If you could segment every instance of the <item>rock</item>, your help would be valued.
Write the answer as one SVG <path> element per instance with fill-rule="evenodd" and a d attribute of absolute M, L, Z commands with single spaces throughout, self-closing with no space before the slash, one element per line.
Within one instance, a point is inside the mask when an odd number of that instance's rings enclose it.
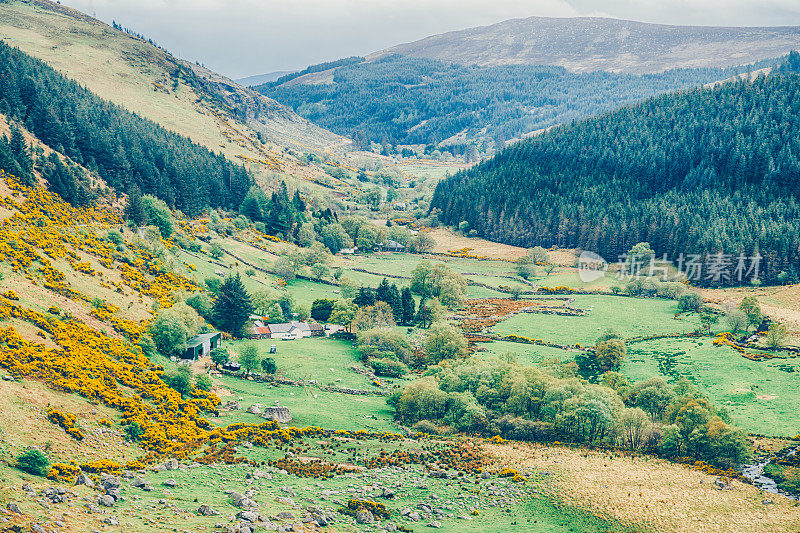
<path fill-rule="evenodd" d="M 37 524 L 33 524 L 30 528 L 32 533 L 47 533 L 46 531 L 41 525 Z"/>
<path fill-rule="evenodd" d="M 30 492 L 35 492 L 35 490 L 31 484 L 29 483 L 24 483 L 21 488 L 22 488 L 23 491 Z"/>
<path fill-rule="evenodd" d="M 99 505 L 107 507 L 113 507 L 115 503 L 116 500 L 111 495 L 105 494 L 98 497 L 97 502 Z"/>
<path fill-rule="evenodd" d="M 384 530 L 391 533 L 391 532 L 395 532 L 397 530 L 397 526 L 394 524 L 390 522 L 389 522 L 384 525 Z"/>
<path fill-rule="evenodd" d="M 772 500 L 763 500 L 762 503 L 764 505 L 770 505 L 774 503 Z"/>
<path fill-rule="evenodd" d="M 277 518 L 280 520 L 295 520 L 296 517 L 290 512 L 288 511 L 282 511 L 277 514 Z"/>
<path fill-rule="evenodd" d="M 117 487 L 118 488 L 110 488 L 106 490 L 106 495 L 111 496 L 115 501 L 119 501 L 121 498 L 121 489 Z"/>
<path fill-rule="evenodd" d="M 6 508 L 13 513 L 18 514 L 22 514 L 21 510 L 17 504 L 12 502 L 7 504 Z"/>
<path fill-rule="evenodd" d="M 95 504 L 90 502 L 86 504 L 85 505 L 86 509 L 91 513 L 93 514 L 97 514 L 101 512 L 101 509 Z"/>
<path fill-rule="evenodd" d="M 257 403 L 250 406 L 246 411 L 248 413 L 259 415 L 262 413 L 262 405 Z"/>
<path fill-rule="evenodd" d="M 415 511 L 411 511 L 410 513 L 406 515 L 408 519 L 416 522 L 421 520 L 420 514 Z"/>
<path fill-rule="evenodd" d="M 120 487 L 121 483 L 120 479 L 118 477 L 110 475 L 104 475 L 101 477 L 100 484 L 101 488 L 105 491 L 109 489 L 118 488 Z"/>
<path fill-rule="evenodd" d="M 442 526 L 441 522 L 437 521 L 432 521 L 431 523 L 427 524 L 427 527 L 436 528 L 441 528 Z"/>
<path fill-rule="evenodd" d="M 175 459 L 173 458 L 163 463 L 164 468 L 169 471 L 177 470 L 179 467 L 179 462 Z"/>
<path fill-rule="evenodd" d="M 3 374 L 2 377 L 3 380 L 8 381 L 14 381 L 14 377 L 10 375 L 6 374 Z"/>
<path fill-rule="evenodd" d="M 375 522 L 374 516 L 371 511 L 365 509 L 361 509 L 356 512 L 356 522 L 359 524 L 371 524 Z"/>
<path fill-rule="evenodd" d="M 168 478 L 163 481 L 163 485 L 172 488 L 177 487 L 177 483 L 176 480 L 172 478 Z"/>
<path fill-rule="evenodd" d="M 289 496 L 294 497 L 297 495 L 292 487 L 281 487 L 280 491 L 281 490 L 284 493 L 288 494 Z"/>
<path fill-rule="evenodd" d="M 145 487 L 147 484 L 146 480 L 142 477 L 140 476 L 135 476 L 131 481 L 131 485 L 132 487 L 141 488 Z"/>
<path fill-rule="evenodd" d="M 241 520 L 245 520 L 248 522 L 253 523 L 258 522 L 259 516 L 257 512 L 246 510 L 240 512 L 235 516 Z"/>
<path fill-rule="evenodd" d="M 400 510 L 400 515 L 402 516 L 406 516 L 412 512 L 413 511 L 409 508 L 404 508 Z"/>
<path fill-rule="evenodd" d="M 110 516 L 103 519 L 103 522 L 110 525 L 115 526 L 119 525 L 119 523 L 118 519 L 114 516 Z"/>
<path fill-rule="evenodd" d="M 198 508 L 196 512 L 200 515 L 203 516 L 214 516 L 219 515 L 219 512 L 209 506 L 210 505 L 203 504 Z"/>
<path fill-rule="evenodd" d="M 384 498 L 391 499 L 395 497 L 396 493 L 393 489 L 385 488 L 384 488 L 381 496 Z"/>
<path fill-rule="evenodd" d="M 224 409 L 231 410 L 241 410 L 241 405 L 238 401 L 232 400 L 234 401 L 228 401 L 223 407 Z"/>
<path fill-rule="evenodd" d="M 295 507 L 296 505 L 293 499 L 285 497 L 277 497 L 276 500 L 279 503 L 290 506 Z"/>

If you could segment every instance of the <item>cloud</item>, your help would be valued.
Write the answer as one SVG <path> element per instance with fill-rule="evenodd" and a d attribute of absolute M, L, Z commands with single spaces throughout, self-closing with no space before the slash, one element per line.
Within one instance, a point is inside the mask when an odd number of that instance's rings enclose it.
<path fill-rule="evenodd" d="M 511 18 L 534 16 L 607 16 L 671 24 L 770 25 L 800 24 L 800 3 L 796 0 L 493 0 L 489 3 L 485 0 L 61 0 L 66 4 L 110 22 L 114 20 L 151 38 L 178 56 L 201 63 L 233 78 L 279 70 L 292 70 L 323 61 L 354 55 L 364 55 L 397 44 L 415 40 L 434 34 L 494 23 Z"/>

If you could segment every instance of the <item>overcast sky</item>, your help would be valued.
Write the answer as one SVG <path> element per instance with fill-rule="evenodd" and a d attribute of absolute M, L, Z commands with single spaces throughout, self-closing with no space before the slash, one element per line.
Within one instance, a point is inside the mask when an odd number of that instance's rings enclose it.
<path fill-rule="evenodd" d="M 64 3 L 110 23 L 112 19 L 151 38 L 177 56 L 202 63 L 212 69 L 233 78 L 282 70 L 297 70 L 312 64 L 354 55 L 365 55 L 393 45 L 448 31 L 495 23 L 512 18 L 535 16 L 608 16 L 655 23 L 742 26 L 800 25 L 800 0 L 60 0 Z"/>

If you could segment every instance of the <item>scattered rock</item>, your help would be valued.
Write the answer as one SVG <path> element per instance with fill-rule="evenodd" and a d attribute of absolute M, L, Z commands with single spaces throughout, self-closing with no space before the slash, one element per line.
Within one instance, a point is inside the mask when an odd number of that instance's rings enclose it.
<path fill-rule="evenodd" d="M 179 467 L 179 463 L 176 459 L 172 458 L 167 461 L 163 464 L 164 468 L 169 471 L 177 470 Z"/>
<path fill-rule="evenodd" d="M 392 499 L 395 497 L 396 493 L 393 489 L 388 488 L 384 488 L 381 496 L 388 499 Z"/>
<path fill-rule="evenodd" d="M 97 504 L 107 507 L 113 507 L 116 500 L 111 495 L 106 494 L 99 496 L 97 500 Z"/>
<path fill-rule="evenodd" d="M 114 516 L 110 516 L 103 519 L 103 522 L 110 525 L 115 526 L 119 525 L 119 523 L 118 519 Z"/>
<path fill-rule="evenodd" d="M 427 524 L 427 527 L 436 528 L 441 528 L 442 526 L 441 522 L 437 521 L 432 521 L 431 523 Z"/>
<path fill-rule="evenodd" d="M 12 503 L 7 504 L 6 508 L 10 511 L 17 514 L 21 514 L 22 512 L 17 504 L 12 502 Z"/>
<path fill-rule="evenodd" d="M 203 504 L 198 508 L 197 512 L 199 515 L 206 516 L 214 516 L 219 515 L 219 512 L 209 506 L 210 505 Z"/>
<path fill-rule="evenodd" d="M 164 486 L 172 488 L 177 487 L 177 483 L 175 479 L 171 478 L 168 478 L 163 481 Z"/>
<path fill-rule="evenodd" d="M 365 509 L 361 509 L 356 512 L 356 522 L 359 524 L 371 524 L 375 522 L 374 516 L 371 511 Z"/>
<path fill-rule="evenodd" d="M 242 520 L 246 520 L 247 522 L 254 523 L 258 522 L 259 516 L 257 512 L 246 510 L 240 512 L 235 516 Z"/>
<path fill-rule="evenodd" d="M 295 520 L 296 517 L 290 512 L 288 511 L 282 511 L 277 514 L 277 518 L 280 520 Z"/>
<path fill-rule="evenodd" d="M 142 488 L 146 486 L 146 480 L 140 476 L 135 476 L 131 481 L 131 486 L 137 488 Z"/>

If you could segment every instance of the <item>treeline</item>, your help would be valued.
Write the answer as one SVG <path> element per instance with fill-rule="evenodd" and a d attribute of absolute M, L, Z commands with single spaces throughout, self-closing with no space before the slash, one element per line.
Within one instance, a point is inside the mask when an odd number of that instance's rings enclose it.
<path fill-rule="evenodd" d="M 664 92 L 687 88 L 728 77 L 734 70 L 708 69 L 681 69 L 658 74 L 638 75 L 599 72 L 576 74 L 561 67 L 515 65 L 487 67 L 458 65 L 432 60 L 395 55 L 376 61 L 347 64 L 336 69 L 332 84 L 295 84 L 287 87 L 281 80 L 255 89 L 289 106 L 298 113 L 323 127 L 352 138 L 362 145 L 372 142 L 398 144 L 436 144 L 463 131 L 472 139 L 481 137 L 490 142 L 508 140 L 539 129 L 593 115 Z"/>
<path fill-rule="evenodd" d="M 731 469 L 750 460 L 753 448 L 744 431 L 734 426 L 725 410 L 715 407 L 689 380 L 683 379 L 671 386 L 662 379 L 655 378 L 633 384 L 616 372 L 605 373 L 600 384 L 592 384 L 575 376 L 573 365 L 554 360 L 539 368 L 518 366 L 513 361 L 468 361 L 428 368 L 423 378 L 394 393 L 387 402 L 395 408 L 397 419 L 423 432 L 439 432 L 445 424 L 455 430 L 516 440 L 545 442 L 562 441 L 595 444 L 600 443 L 655 453 L 674 458 L 689 457 Z"/>
<path fill-rule="evenodd" d="M 287 82 L 307 74 L 321 72 L 337 67 L 361 63 L 366 58 L 358 56 L 352 56 L 350 57 L 328 62 L 324 62 L 319 64 L 310 66 L 302 70 L 281 76 L 274 81 L 266 83 L 260 86 L 254 87 L 255 91 L 261 88 L 267 89 Z"/>
<path fill-rule="evenodd" d="M 731 255 L 735 266 L 737 254 L 762 256 L 758 278 L 768 282 L 777 281 L 781 273 L 794 272 L 800 259 L 800 210 L 798 206 L 800 161 L 800 77 L 790 74 L 722 84 L 712 89 L 702 89 L 654 98 L 603 116 L 560 127 L 507 149 L 491 160 L 439 183 L 430 205 L 441 210 L 440 220 L 453 225 L 465 222 L 480 235 L 493 240 L 525 246 L 531 245 L 573 247 L 595 251 L 612 262 L 638 242 L 648 241 L 658 255 L 676 261 L 680 254 L 708 257 L 719 253 Z M 709 279 L 701 278 L 697 283 L 734 283 L 739 280 Z"/>
<path fill-rule="evenodd" d="M 252 185 L 252 177 L 244 167 L 235 164 L 186 138 L 98 97 L 77 83 L 61 75 L 43 62 L 0 42 L 0 112 L 23 125 L 44 143 L 86 168 L 95 172 L 119 193 L 128 192 L 137 187 L 145 194 L 151 194 L 164 200 L 169 205 L 194 216 L 208 207 L 237 208 Z"/>

